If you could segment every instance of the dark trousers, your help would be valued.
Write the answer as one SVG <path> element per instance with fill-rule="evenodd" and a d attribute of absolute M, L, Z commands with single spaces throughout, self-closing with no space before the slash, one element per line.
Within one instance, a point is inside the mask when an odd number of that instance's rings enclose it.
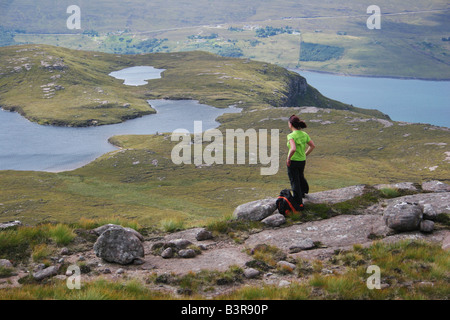
<path fill-rule="evenodd" d="M 291 161 L 291 164 L 287 169 L 292 191 L 293 189 L 293 195 L 296 201 L 300 204 L 302 204 L 302 197 L 309 192 L 309 186 L 304 176 L 304 170 L 306 161 Z"/>

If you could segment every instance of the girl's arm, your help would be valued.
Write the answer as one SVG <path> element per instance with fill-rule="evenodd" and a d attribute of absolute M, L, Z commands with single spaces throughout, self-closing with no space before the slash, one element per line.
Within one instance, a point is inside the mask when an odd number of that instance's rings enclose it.
<path fill-rule="evenodd" d="M 289 141 L 290 145 L 290 149 L 287 159 L 287 163 L 286 161 L 287 166 L 290 166 L 291 162 L 291 160 L 290 160 L 292 156 L 293 156 L 296 151 L 296 145 L 294 139 L 290 139 Z"/>
<path fill-rule="evenodd" d="M 307 156 L 314 150 L 315 146 L 314 142 L 311 140 L 307 143 L 308 145 L 308 147 L 305 153 L 306 157 Z"/>

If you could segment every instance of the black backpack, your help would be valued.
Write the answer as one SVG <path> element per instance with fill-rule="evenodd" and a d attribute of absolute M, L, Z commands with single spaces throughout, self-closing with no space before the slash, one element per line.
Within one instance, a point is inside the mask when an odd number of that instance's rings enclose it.
<path fill-rule="evenodd" d="M 277 199 L 276 204 L 278 210 L 280 214 L 282 214 L 286 216 L 289 215 L 294 212 L 298 212 L 303 210 L 303 204 L 298 204 L 294 199 L 289 189 L 283 189 Z"/>

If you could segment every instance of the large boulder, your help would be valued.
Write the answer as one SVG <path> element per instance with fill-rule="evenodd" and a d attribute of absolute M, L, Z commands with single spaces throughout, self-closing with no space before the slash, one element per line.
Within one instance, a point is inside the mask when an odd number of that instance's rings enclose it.
<path fill-rule="evenodd" d="M 124 265 L 132 263 L 136 259 L 144 257 L 144 248 L 142 243 L 137 236 L 123 228 L 109 228 L 101 234 L 94 245 L 94 251 L 97 256 L 109 262 L 118 263 Z"/>
<path fill-rule="evenodd" d="M 276 198 L 270 198 L 268 199 L 258 200 L 247 203 L 240 205 L 234 210 L 233 214 L 233 218 L 240 220 L 260 221 L 269 216 L 273 214 L 276 209 Z"/>
<path fill-rule="evenodd" d="M 422 207 L 415 203 L 400 201 L 396 201 L 386 207 L 385 211 L 383 216 L 386 224 L 388 227 L 397 231 L 409 231 L 418 230 L 423 217 Z"/>

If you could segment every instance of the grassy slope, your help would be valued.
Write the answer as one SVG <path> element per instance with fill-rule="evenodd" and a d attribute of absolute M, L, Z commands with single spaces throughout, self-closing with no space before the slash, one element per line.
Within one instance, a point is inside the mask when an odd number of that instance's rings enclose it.
<path fill-rule="evenodd" d="M 162 98 L 179 99 L 195 99 L 207 104 L 218 107 L 226 107 L 240 102 L 240 106 L 247 107 L 258 105 L 289 106 L 289 99 L 297 97 L 288 91 L 292 83 L 302 81 L 301 77 L 280 67 L 273 65 L 239 59 L 225 58 L 202 52 L 189 52 L 169 54 L 127 55 L 118 55 L 80 51 L 40 45 L 0 47 L 0 105 L 5 109 L 18 111 L 29 119 L 42 124 L 82 126 L 114 123 L 154 112 L 145 100 Z M 149 65 L 165 70 L 161 79 L 151 80 L 147 85 L 136 87 L 123 85 L 121 81 L 107 75 L 111 72 L 135 65 Z M 297 96 L 298 105 L 316 103 L 322 106 L 357 110 L 350 106 L 327 99 L 310 87 L 305 96 Z M 64 64 L 62 70 L 47 69 L 41 65 L 46 63 L 52 65 L 59 62 Z M 380 115 L 380 113 L 365 110 L 364 112 Z M 64 90 L 55 90 L 56 86 L 63 86 Z"/>
<path fill-rule="evenodd" d="M 102 218 L 114 216 L 137 220 L 145 225 L 159 226 L 162 220 L 183 221 L 186 227 L 206 224 L 231 214 L 236 206 L 242 203 L 263 198 L 276 196 L 280 190 L 289 186 L 284 163 L 286 155 L 285 136 L 288 132 L 284 118 L 299 112 L 298 108 L 261 108 L 245 111 L 241 114 L 226 114 L 220 118 L 222 125 L 218 128 L 223 132 L 228 128 L 280 129 L 280 169 L 275 176 L 260 176 L 260 165 L 216 165 L 198 168 L 193 165 L 173 165 L 170 157 L 172 149 L 178 142 L 171 142 L 169 134 L 154 136 L 118 136 L 111 139 L 121 150 L 106 154 L 83 168 L 68 172 L 56 173 L 0 171 L 0 216 L 2 220 L 19 219 L 32 224 L 44 221 L 59 221 L 72 222 L 82 218 Z M 309 124 L 308 132 L 318 146 L 308 161 L 306 172 L 313 192 L 363 183 L 369 184 L 406 181 L 420 182 L 432 179 L 437 179 L 448 182 L 450 166 L 445 154 L 450 144 L 449 130 L 418 124 L 405 125 L 398 123 L 386 128 L 378 121 L 350 122 L 355 119 L 370 118 L 361 114 L 337 110 L 327 110 L 317 113 L 306 113 L 301 115 Z M 434 143 L 446 143 L 445 147 Z M 432 171 L 428 168 L 438 166 Z"/>

